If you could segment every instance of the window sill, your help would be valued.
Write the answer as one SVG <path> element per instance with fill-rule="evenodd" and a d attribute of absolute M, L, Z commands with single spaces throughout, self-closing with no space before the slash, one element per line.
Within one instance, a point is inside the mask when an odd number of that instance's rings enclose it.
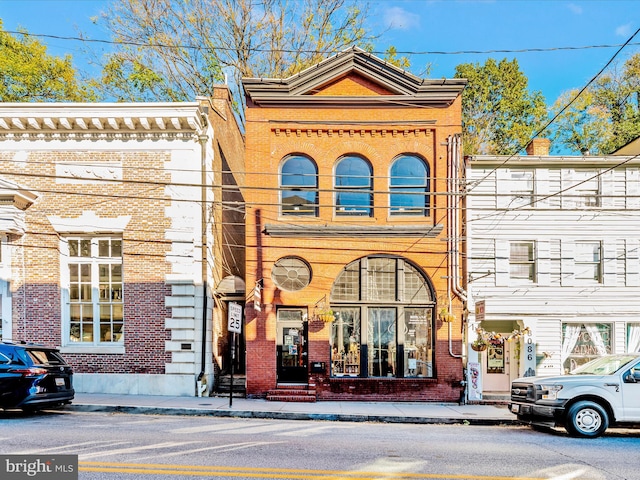
<path fill-rule="evenodd" d="M 63 354 L 125 354 L 125 349 L 124 345 L 115 345 L 111 346 L 97 345 L 69 345 L 60 347 L 60 352 Z"/>

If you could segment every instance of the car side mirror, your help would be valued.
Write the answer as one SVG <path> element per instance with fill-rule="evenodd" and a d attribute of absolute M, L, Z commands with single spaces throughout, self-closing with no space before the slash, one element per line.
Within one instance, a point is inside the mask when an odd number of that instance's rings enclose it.
<path fill-rule="evenodd" d="M 625 384 L 626 383 L 637 383 L 638 381 L 634 375 L 635 374 L 629 373 L 624 377 Z"/>

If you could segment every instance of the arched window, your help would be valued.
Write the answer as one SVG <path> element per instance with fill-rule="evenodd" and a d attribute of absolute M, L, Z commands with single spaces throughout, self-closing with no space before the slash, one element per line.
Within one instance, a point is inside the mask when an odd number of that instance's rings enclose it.
<path fill-rule="evenodd" d="M 341 159 L 336 166 L 335 179 L 335 192 L 336 215 L 365 216 L 371 216 L 373 208 L 372 169 L 368 162 L 359 157 L 353 156 L 348 156 Z"/>
<path fill-rule="evenodd" d="M 390 215 L 417 215 L 424 216 L 428 215 L 429 201 L 429 172 L 427 164 L 418 157 L 410 155 L 404 155 L 397 158 L 391 166 L 390 177 Z"/>
<path fill-rule="evenodd" d="M 372 377 L 430 377 L 434 376 L 433 363 L 433 340 L 434 302 L 430 282 L 419 269 L 403 258 L 391 256 L 370 256 L 356 261 L 346 266 L 336 279 L 332 287 L 330 303 L 335 318 L 332 323 L 330 340 L 331 352 L 331 376 Z"/>
<path fill-rule="evenodd" d="M 314 162 L 310 158 L 303 156 L 297 155 L 288 157 L 281 165 L 280 179 L 281 185 L 281 211 L 283 215 L 303 215 L 318 216 L 318 199 L 317 168 Z"/>

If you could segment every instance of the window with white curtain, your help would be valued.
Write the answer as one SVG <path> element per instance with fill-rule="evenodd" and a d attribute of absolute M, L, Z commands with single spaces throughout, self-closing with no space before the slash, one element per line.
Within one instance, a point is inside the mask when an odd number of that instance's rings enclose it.
<path fill-rule="evenodd" d="M 567 322 L 562 324 L 562 345 L 561 358 L 563 371 L 566 373 L 595 358 L 612 353 L 612 325 L 607 323 L 573 323 Z"/>
<path fill-rule="evenodd" d="M 627 323 L 627 352 L 640 352 L 640 323 Z"/>

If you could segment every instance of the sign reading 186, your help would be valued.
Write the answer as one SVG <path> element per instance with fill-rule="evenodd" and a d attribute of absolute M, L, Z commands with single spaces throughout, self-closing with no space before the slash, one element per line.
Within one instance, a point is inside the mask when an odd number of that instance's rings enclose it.
<path fill-rule="evenodd" d="M 233 302 L 229 302 L 228 319 L 228 331 L 238 333 L 242 333 L 242 308 L 240 304 Z"/>

